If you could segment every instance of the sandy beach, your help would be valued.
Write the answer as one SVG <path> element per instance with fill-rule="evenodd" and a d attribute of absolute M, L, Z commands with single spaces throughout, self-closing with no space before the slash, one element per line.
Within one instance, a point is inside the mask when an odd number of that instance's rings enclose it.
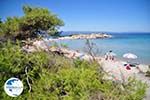
<path fill-rule="evenodd" d="M 143 77 L 141 74 L 143 74 L 148 70 L 148 65 L 143 64 L 139 64 L 137 69 L 137 67 L 131 67 L 131 70 L 127 70 L 125 66 L 123 65 L 128 63 L 125 61 L 123 61 L 119 59 L 115 59 L 114 61 L 110 60 L 105 60 L 104 57 L 97 56 L 99 57 L 95 57 L 98 62 L 102 67 L 110 76 L 107 76 L 107 78 L 123 81 L 123 79 L 125 79 L 124 82 L 125 81 L 130 77 L 134 77 L 139 79 L 143 81 L 145 78 L 144 74 Z M 73 50 L 66 48 L 49 47 L 46 43 L 48 41 L 44 41 L 40 40 L 42 41 L 35 41 L 33 44 L 35 48 L 36 46 L 36 49 L 41 50 L 39 49 L 46 50 L 46 52 L 49 48 L 50 51 L 55 51 L 62 52 L 64 55 L 65 56 L 72 59 L 80 58 L 81 59 L 88 60 L 88 61 L 92 59 L 92 56 L 82 52 Z M 34 49 L 33 48 L 33 47 L 29 47 L 28 51 L 31 52 L 36 50 Z M 30 48 L 32 48 L 32 49 L 31 51 Z"/>
<path fill-rule="evenodd" d="M 145 78 L 145 73 L 148 69 L 148 65 L 143 64 L 139 64 L 137 69 L 137 67 L 131 67 L 130 71 L 129 69 L 128 71 L 124 65 L 125 64 L 128 62 L 124 61 L 123 61 L 119 59 L 116 59 L 112 61 L 113 60 L 105 60 L 105 58 L 103 57 L 95 57 L 95 58 L 107 74 L 106 73 L 105 79 L 108 79 L 121 82 L 121 83 L 123 82 L 127 82 L 130 77 L 134 78 L 148 84 L 150 87 L 150 79 L 146 77 Z M 47 51 L 48 49 L 53 52 L 56 51 L 58 52 L 62 52 L 63 53 L 65 57 L 72 59 L 76 59 L 78 58 L 80 59 L 89 61 L 89 60 L 93 59 L 92 56 L 88 55 L 88 54 L 73 50 L 66 48 L 60 48 L 54 47 L 50 47 L 45 44 L 47 42 L 43 41 L 37 41 L 32 44 L 35 46 L 36 46 L 36 48 L 45 50 Z M 150 97 L 150 90 L 148 87 L 146 99 L 145 100 Z M 29 50 L 31 53 L 32 51 L 33 50 Z M 34 52 L 35 52 L 35 48 L 33 51 Z"/>
<path fill-rule="evenodd" d="M 102 57 L 95 57 L 98 62 L 103 68 L 104 70 L 110 74 L 110 76 L 114 76 L 111 78 L 113 79 L 114 77 L 117 81 L 118 80 L 122 81 L 122 78 L 127 79 L 130 77 L 134 77 L 139 79 L 142 80 L 144 79 L 142 78 L 146 78 L 141 76 L 141 74 L 139 77 L 139 74 L 145 73 L 148 69 L 148 65 L 140 64 L 139 63 L 138 68 L 136 67 L 131 67 L 131 70 L 127 70 L 125 66 L 123 65 L 127 63 L 126 61 L 123 61 L 116 59 L 114 61 L 108 60 L 106 60 Z M 71 58 L 71 55 L 75 54 L 74 59 L 81 56 L 83 57 L 80 59 L 88 60 L 93 59 L 91 58 L 93 57 L 87 54 L 85 54 L 72 50 L 70 50 L 62 48 L 61 50 L 63 50 L 61 51 L 67 54 L 64 56 Z M 108 77 L 110 78 L 112 77 Z"/>
<path fill-rule="evenodd" d="M 146 77 L 145 78 L 145 73 L 148 69 L 148 65 L 143 64 L 139 64 L 137 69 L 137 67 L 131 67 L 131 70 L 127 70 L 125 66 L 123 65 L 127 63 L 126 61 L 116 60 L 114 61 L 106 60 L 102 57 L 96 57 L 96 59 L 100 65 L 101 65 L 104 70 L 104 71 L 108 73 L 106 77 L 104 78 L 107 79 L 108 79 L 121 82 L 122 83 L 123 81 L 123 83 L 128 81 L 129 78 L 134 78 L 143 82 L 144 83 L 145 83 L 150 87 L 150 78 Z M 66 49 L 62 49 L 62 51 L 66 52 L 70 52 L 68 53 L 72 55 L 75 53 L 76 53 L 76 56 L 73 58 L 76 58 L 81 55 L 83 55 L 83 54 L 75 51 Z M 150 89 L 149 87 L 146 92 L 146 96 L 145 96 L 144 100 L 149 100 L 150 96 Z M 82 59 L 87 60 L 93 59 L 92 58 L 90 55 L 86 54 L 84 54 L 84 56 L 82 56 Z M 66 55 L 65 56 L 70 58 L 70 56 Z"/>

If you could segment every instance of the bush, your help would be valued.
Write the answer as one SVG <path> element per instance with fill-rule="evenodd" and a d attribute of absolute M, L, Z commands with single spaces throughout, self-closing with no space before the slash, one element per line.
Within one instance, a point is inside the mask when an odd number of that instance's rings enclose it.
<path fill-rule="evenodd" d="M 150 77 L 150 65 L 148 66 L 149 68 L 146 73 L 146 77 Z"/>
<path fill-rule="evenodd" d="M 101 70 L 99 65 L 95 62 L 89 62 L 82 60 L 82 61 L 78 59 L 76 60 L 72 60 L 58 55 L 54 55 L 50 53 L 43 52 L 43 51 L 39 52 L 31 53 L 28 54 L 21 51 L 19 44 L 15 45 L 10 42 L 7 43 L 2 45 L 1 44 L 0 57 L 0 97 L 2 99 L 9 100 L 13 99 L 13 100 L 17 99 L 22 100 L 28 99 L 29 100 L 47 100 L 45 99 L 55 100 L 91 100 L 142 100 L 145 94 L 146 84 L 140 82 L 130 78 L 128 82 L 129 83 L 123 84 L 114 82 L 110 80 L 106 80 L 103 78 L 104 74 Z M 22 80 L 24 85 L 24 89 L 23 94 L 15 98 L 10 97 L 4 92 L 3 87 L 5 81 L 11 77 L 17 77 L 21 80 Z M 25 73 L 25 68 L 28 68 L 28 73 Z M 27 76 L 28 76 L 29 82 L 28 84 L 27 80 Z M 30 83 L 31 87 L 28 87 Z"/>

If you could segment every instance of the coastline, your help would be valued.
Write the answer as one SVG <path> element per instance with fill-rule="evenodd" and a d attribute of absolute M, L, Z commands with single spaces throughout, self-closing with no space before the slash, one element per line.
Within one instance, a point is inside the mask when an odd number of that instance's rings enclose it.
<path fill-rule="evenodd" d="M 138 74 L 139 72 L 139 71 L 136 67 L 132 67 L 131 70 L 126 70 L 124 64 L 128 63 L 127 62 L 119 59 L 114 60 L 114 61 L 107 60 L 106 61 L 104 57 L 99 56 L 94 58 L 101 64 L 104 69 L 104 70 L 108 72 L 114 70 L 114 72 L 119 72 L 117 71 L 121 70 L 127 77 L 134 76 L 133 74 Z M 68 50 L 68 49 L 61 48 L 61 52 L 62 51 L 67 54 L 72 55 L 75 53 L 77 54 L 74 56 L 74 59 L 78 58 L 78 56 L 83 55 L 83 53 L 72 50 Z M 142 72 L 146 72 L 148 69 L 148 65 L 144 64 L 140 64 L 138 65 Z M 89 54 L 84 54 L 81 59 L 87 60 L 88 61 L 92 59 L 92 56 L 88 55 Z M 69 58 L 71 58 L 67 55 L 64 55 Z M 125 74 L 127 74 L 127 72 L 128 72 L 129 72 L 128 75 Z M 117 75 L 118 77 L 121 75 Z M 122 77 L 118 78 L 121 79 L 121 78 Z M 113 73 L 115 74 L 117 73 Z"/>
<path fill-rule="evenodd" d="M 123 58 L 122 59 L 122 55 L 128 52 L 132 53 L 138 56 L 138 58 L 132 61 L 144 64 L 146 64 L 150 65 L 150 55 L 146 55 L 148 54 L 150 50 L 149 46 L 148 41 L 150 41 L 150 35 L 144 34 L 145 35 L 140 35 L 130 34 L 132 35 L 126 34 L 115 34 L 107 33 L 113 36 L 111 38 L 107 38 L 91 39 L 90 41 L 96 45 L 95 48 L 97 48 L 100 52 L 99 56 L 100 55 L 103 56 L 107 51 L 112 50 L 113 50 L 113 52 L 117 54 L 117 58 L 121 59 L 122 60 L 127 60 Z M 79 49 L 77 50 L 83 51 L 86 44 L 86 39 L 66 39 L 62 40 L 50 38 L 45 38 L 45 41 L 49 42 L 49 45 L 51 45 L 51 41 L 58 43 L 59 45 L 64 44 L 65 44 L 70 48 L 74 50 Z M 86 34 L 88 34 L 87 32 Z"/>
<path fill-rule="evenodd" d="M 89 34 L 75 34 L 68 36 L 64 36 L 56 38 L 52 38 L 48 40 L 51 41 L 62 40 L 73 39 L 92 39 L 105 38 L 110 38 L 113 36 L 105 33 L 91 33 Z"/>
<path fill-rule="evenodd" d="M 120 59 L 116 59 L 113 61 L 107 60 L 106 61 L 104 57 L 100 56 L 95 57 L 94 55 L 94 57 L 106 72 L 110 73 L 110 76 L 113 74 L 113 75 L 118 78 L 116 79 L 122 81 L 122 74 L 124 78 L 127 79 L 132 76 L 134 77 L 138 77 L 139 72 L 139 69 L 143 72 L 144 74 L 148 69 L 148 65 L 146 64 L 139 64 L 138 66 L 139 68 L 140 69 L 135 68 L 137 67 L 132 67 L 131 70 L 126 70 L 125 66 L 123 65 L 127 63 L 127 62 Z M 40 49 L 47 51 L 48 49 L 53 52 L 60 52 L 64 54 L 64 56 L 70 59 L 76 59 L 78 58 L 89 61 L 92 59 L 93 59 L 91 55 L 88 55 L 88 54 L 73 50 L 67 48 L 63 48 L 51 47 L 49 48 L 48 44 L 47 46 L 46 43 L 48 41 L 43 41 L 43 40 L 41 41 L 37 41 L 33 43 L 35 47 L 39 49 L 37 50 L 42 50 Z M 33 49 L 28 51 L 32 52 L 36 51 L 36 50 L 32 48 Z M 113 78 L 113 77 L 107 77 L 108 78 L 114 79 Z M 138 79 L 142 78 L 144 77 L 141 77 Z"/>
<path fill-rule="evenodd" d="M 105 77 L 103 78 L 110 80 L 111 80 L 123 83 L 128 81 L 129 78 L 134 78 L 141 81 L 141 82 L 146 83 L 149 87 L 150 85 L 150 81 L 149 81 L 150 79 L 149 78 L 145 76 L 145 73 L 148 69 L 148 65 L 144 64 L 139 64 L 138 67 L 140 69 L 137 69 L 137 67 L 132 67 L 131 70 L 127 70 L 125 66 L 123 65 L 128 62 L 119 59 L 115 59 L 114 61 L 105 60 L 104 57 L 100 56 L 99 57 L 95 57 L 96 60 L 100 65 L 104 71 L 105 72 L 107 73 Z M 89 55 L 84 53 L 84 54 L 78 51 L 73 50 L 66 48 L 49 47 L 46 43 L 47 42 L 43 40 L 39 41 L 39 40 L 33 43 L 34 45 L 32 49 L 28 51 L 30 52 L 34 52 L 38 49 L 33 48 L 35 47 L 39 49 L 37 50 L 43 50 L 48 51 L 50 50 L 51 52 L 55 52 L 59 53 L 57 52 L 64 54 L 64 56 L 70 59 L 75 59 L 79 58 L 84 60 L 89 61 L 92 59 L 92 56 Z M 150 96 L 150 88 L 147 88 L 146 94 L 146 98 L 149 98 Z"/>

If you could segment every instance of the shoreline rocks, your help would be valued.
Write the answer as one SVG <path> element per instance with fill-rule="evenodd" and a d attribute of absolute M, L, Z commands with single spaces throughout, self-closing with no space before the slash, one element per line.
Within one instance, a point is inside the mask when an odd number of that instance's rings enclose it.
<path fill-rule="evenodd" d="M 102 33 L 93 33 L 89 34 L 76 34 L 69 36 L 67 36 L 56 38 L 60 40 L 69 39 L 92 39 L 105 38 L 111 38 L 112 36 L 108 34 Z"/>

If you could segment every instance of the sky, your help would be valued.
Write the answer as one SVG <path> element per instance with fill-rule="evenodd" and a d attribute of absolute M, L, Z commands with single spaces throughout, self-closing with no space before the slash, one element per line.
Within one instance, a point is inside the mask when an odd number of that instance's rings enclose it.
<path fill-rule="evenodd" d="M 99 31 L 120 32 L 150 32 L 150 0 L 0 0 L 0 19 L 1 17 L 3 21 L 6 17 L 11 16 L 23 16 L 22 6 L 25 5 L 30 5 L 36 7 L 41 7 L 48 8 L 48 9 L 56 14 L 64 21 L 65 25 L 60 29 L 63 31 Z"/>

